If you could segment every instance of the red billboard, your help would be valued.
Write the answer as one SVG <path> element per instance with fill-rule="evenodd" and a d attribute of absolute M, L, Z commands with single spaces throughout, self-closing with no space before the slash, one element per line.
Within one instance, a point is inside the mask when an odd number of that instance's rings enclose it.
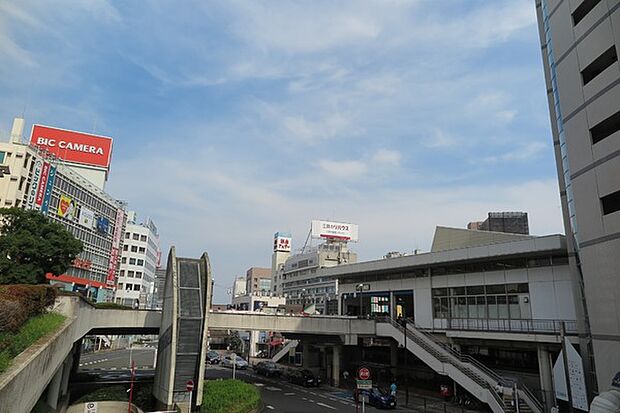
<path fill-rule="evenodd" d="M 112 138 L 62 129 L 39 125 L 34 125 L 32 129 L 30 140 L 30 144 L 46 150 L 59 158 L 68 162 L 105 168 L 108 169 L 110 164 L 112 149 Z"/>

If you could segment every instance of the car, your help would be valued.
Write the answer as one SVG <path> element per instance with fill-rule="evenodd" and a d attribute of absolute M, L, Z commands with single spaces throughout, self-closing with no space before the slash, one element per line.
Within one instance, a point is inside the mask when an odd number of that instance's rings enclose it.
<path fill-rule="evenodd" d="M 257 374 L 266 376 L 267 377 L 279 376 L 282 372 L 276 363 L 269 361 L 261 361 L 254 366 L 254 369 Z"/>
<path fill-rule="evenodd" d="M 397 402 L 396 397 L 392 395 L 387 392 L 383 391 L 376 387 L 371 388 L 373 389 L 360 389 L 355 392 L 355 399 L 357 403 L 361 402 L 361 396 L 366 395 L 368 398 L 368 404 L 373 406 L 377 408 L 394 409 L 396 408 Z"/>
<path fill-rule="evenodd" d="M 241 369 L 239 370 L 247 369 L 248 365 L 248 362 L 244 359 L 242 357 L 238 356 L 235 357 L 235 361 L 233 363 L 233 358 L 231 355 L 227 355 L 222 359 L 221 364 L 223 366 L 232 368 L 234 363 L 236 368 L 237 369 Z"/>
<path fill-rule="evenodd" d="M 221 357 L 216 351 L 210 350 L 209 352 L 208 350 L 206 357 L 208 365 L 209 364 L 219 364 L 221 361 Z"/>
<path fill-rule="evenodd" d="M 322 381 L 317 377 L 316 378 L 311 371 L 306 369 L 300 370 L 294 370 L 290 372 L 289 377 L 289 382 L 307 387 L 318 387 Z"/>

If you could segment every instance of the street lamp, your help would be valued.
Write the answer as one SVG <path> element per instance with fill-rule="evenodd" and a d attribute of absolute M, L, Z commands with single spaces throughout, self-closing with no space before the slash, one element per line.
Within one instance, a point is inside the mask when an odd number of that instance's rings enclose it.
<path fill-rule="evenodd" d="M 302 312 L 305 312 L 305 308 L 306 300 L 305 301 L 306 293 L 306 289 L 304 288 L 303 287 L 301 291 L 302 301 Z"/>
<path fill-rule="evenodd" d="M 362 297 L 362 292 L 364 288 L 364 284 L 362 283 L 361 283 L 356 286 L 356 291 L 358 291 L 359 295 L 359 312 L 360 316 L 363 316 Z"/>

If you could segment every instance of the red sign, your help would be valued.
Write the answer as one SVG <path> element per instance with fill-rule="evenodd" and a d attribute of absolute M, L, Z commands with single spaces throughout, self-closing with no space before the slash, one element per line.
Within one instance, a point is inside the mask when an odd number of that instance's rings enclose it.
<path fill-rule="evenodd" d="M 30 139 L 30 144 L 46 150 L 62 160 L 75 163 L 100 167 L 108 169 L 110 164 L 112 149 L 112 138 L 38 125 L 34 125 Z"/>
<path fill-rule="evenodd" d="M 83 269 L 88 270 L 92 267 L 92 262 L 88 260 L 77 258 L 75 258 L 72 264 L 74 268 L 79 268 Z"/>
<path fill-rule="evenodd" d="M 48 179 L 49 175 L 50 164 L 48 162 L 44 162 L 42 167 L 41 174 L 38 187 L 36 193 L 35 204 L 40 207 L 42 205 L 45 194 Z"/>
<path fill-rule="evenodd" d="M 194 385 L 194 384 L 193 380 L 188 380 L 186 384 L 186 388 L 188 392 L 189 392 L 193 391 Z"/>
<path fill-rule="evenodd" d="M 364 367 L 363 367 L 358 370 L 358 378 L 361 380 L 369 380 L 371 376 L 370 370 L 368 368 Z"/>

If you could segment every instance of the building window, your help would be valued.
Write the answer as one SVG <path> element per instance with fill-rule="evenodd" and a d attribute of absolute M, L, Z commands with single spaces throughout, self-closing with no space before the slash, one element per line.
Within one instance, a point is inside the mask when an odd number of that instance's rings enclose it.
<path fill-rule="evenodd" d="M 144 260 L 142 259 L 138 259 L 137 261 L 137 265 L 142 266 L 144 265 Z"/>
<path fill-rule="evenodd" d="M 141 253 L 145 253 L 145 248 L 143 247 L 139 247 L 139 252 Z"/>
<path fill-rule="evenodd" d="M 615 46 L 613 45 L 604 52 L 583 70 L 581 73 L 584 86 L 592 80 L 610 66 L 614 63 L 618 61 L 618 58 Z"/>
<path fill-rule="evenodd" d="M 147 236 L 145 235 L 141 235 L 140 237 L 140 241 L 145 242 L 147 241 Z"/>
<path fill-rule="evenodd" d="M 120 270 L 119 275 L 119 276 L 124 277 L 125 275 L 125 270 Z"/>
<path fill-rule="evenodd" d="M 620 111 L 619 111 L 602 121 L 592 128 L 590 130 L 593 145 L 606 138 L 619 130 L 620 130 Z"/>
<path fill-rule="evenodd" d="M 134 271 L 130 270 L 127 272 L 128 277 L 132 277 L 133 279 L 134 275 Z"/>
<path fill-rule="evenodd" d="M 118 283 L 118 289 L 121 290 L 123 289 L 123 283 Z"/>
<path fill-rule="evenodd" d="M 128 244 L 124 244 L 123 247 L 123 251 L 128 251 Z"/>
<path fill-rule="evenodd" d="M 620 211 L 620 190 L 613 193 L 605 196 L 601 200 L 604 216 L 615 212 Z"/>
<path fill-rule="evenodd" d="M 130 234 L 131 233 L 127 232 L 125 234 L 125 239 L 129 239 L 130 238 Z"/>
<path fill-rule="evenodd" d="M 127 262 L 127 258 L 126 257 L 122 257 L 121 262 L 123 264 L 125 264 Z"/>
<path fill-rule="evenodd" d="M 135 240 L 139 240 L 139 234 L 135 233 L 134 233 L 132 237 L 134 241 Z"/>
<path fill-rule="evenodd" d="M 125 289 L 128 290 L 132 290 L 133 286 L 133 284 L 126 283 L 128 284 L 125 285 Z"/>
<path fill-rule="evenodd" d="M 131 246 L 131 252 L 137 252 L 138 250 L 137 246 Z"/>
<path fill-rule="evenodd" d="M 575 26 L 602 0 L 584 0 L 575 10 L 572 14 L 573 22 Z"/>
<path fill-rule="evenodd" d="M 135 265 L 136 263 L 136 258 L 130 258 L 129 260 L 129 264 L 131 265 Z"/>
<path fill-rule="evenodd" d="M 133 289 L 135 291 L 140 291 L 140 284 L 134 284 Z"/>
<path fill-rule="evenodd" d="M 136 271 L 135 274 L 135 278 L 142 278 L 142 275 L 143 273 L 139 271 Z"/>
<path fill-rule="evenodd" d="M 6 154 L 6 152 L 2 151 L 0 151 L 0 163 L 2 163 L 3 164 L 5 160 Z"/>

